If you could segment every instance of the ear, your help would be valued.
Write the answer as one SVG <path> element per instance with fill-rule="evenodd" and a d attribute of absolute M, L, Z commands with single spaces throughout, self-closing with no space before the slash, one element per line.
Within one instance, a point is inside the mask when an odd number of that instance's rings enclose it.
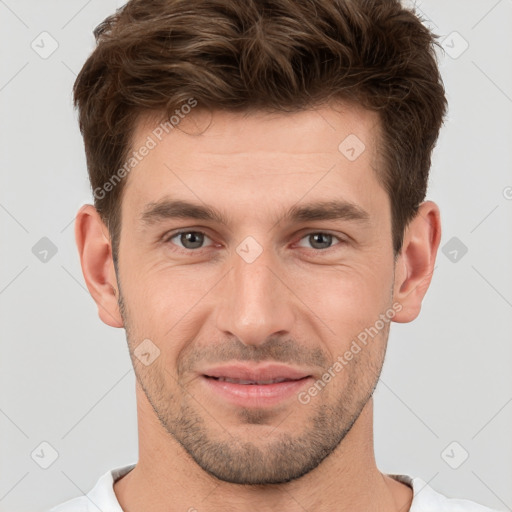
<path fill-rule="evenodd" d="M 119 293 L 113 260 L 111 243 L 107 228 L 93 205 L 87 204 L 80 209 L 76 217 L 75 226 L 75 238 L 79 253 L 81 265 L 87 287 L 97 305 L 100 319 L 106 324 L 113 327 L 124 327 L 118 304 Z"/>
<path fill-rule="evenodd" d="M 440 212 L 438 207 L 433 201 L 426 201 L 420 205 L 417 214 L 407 227 L 404 234 L 404 240 L 401 252 L 398 256 L 395 268 L 394 295 L 394 300 L 403 307 L 394 317 L 393 321 L 401 323 L 411 322 L 419 315 L 422 302 L 432 279 L 436 257 L 441 237 L 441 229 Z"/>

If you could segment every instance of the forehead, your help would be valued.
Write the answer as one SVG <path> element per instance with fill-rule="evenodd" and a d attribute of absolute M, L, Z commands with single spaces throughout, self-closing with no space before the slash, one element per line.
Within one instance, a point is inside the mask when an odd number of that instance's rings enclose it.
<path fill-rule="evenodd" d="M 141 117 L 135 128 L 130 149 L 138 153 L 145 146 L 151 147 L 128 175 L 123 203 L 128 201 L 130 210 L 144 211 L 148 204 L 170 196 L 202 202 L 222 201 L 225 206 L 253 206 L 251 214 L 285 205 L 290 206 L 308 194 L 308 199 L 336 199 L 336 189 L 347 201 L 369 203 L 377 207 L 380 184 L 377 175 L 382 165 L 377 147 L 380 136 L 380 123 L 377 113 L 353 105 L 337 104 L 332 106 L 291 113 L 272 113 L 257 111 L 243 113 L 220 111 L 192 110 L 188 115 L 174 118 L 174 123 L 164 122 L 154 113 Z"/>
<path fill-rule="evenodd" d="M 185 115 L 175 115 L 162 118 L 162 113 L 152 112 L 141 115 L 135 125 L 132 140 L 132 148 L 140 147 L 149 135 L 159 145 L 173 144 L 189 150 L 195 148 L 202 152 L 225 154 L 265 152 L 291 152 L 295 154 L 307 154 L 333 152 L 337 157 L 350 155 L 341 151 L 340 144 L 349 136 L 347 150 L 351 140 L 357 144 L 363 143 L 374 164 L 378 155 L 375 150 L 380 137 L 380 119 L 377 113 L 363 108 L 355 104 L 336 102 L 327 106 L 317 107 L 297 112 L 267 112 L 256 110 L 242 112 L 222 111 L 209 111 L 198 108 Z M 194 157 L 194 152 L 189 152 L 190 157 Z"/>

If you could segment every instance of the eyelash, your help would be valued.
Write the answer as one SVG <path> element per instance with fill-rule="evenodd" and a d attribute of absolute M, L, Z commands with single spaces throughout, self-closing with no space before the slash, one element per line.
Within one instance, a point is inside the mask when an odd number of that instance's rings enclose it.
<path fill-rule="evenodd" d="M 311 251 L 318 253 L 326 253 L 331 250 L 335 250 L 337 246 L 347 245 L 348 241 L 344 239 L 339 236 L 333 234 L 326 231 L 311 231 L 304 234 L 299 240 L 299 242 L 313 234 L 318 234 L 329 235 L 333 237 L 333 239 L 337 239 L 339 243 L 325 249 L 321 249 L 307 248 Z M 165 237 L 164 242 L 166 243 L 170 243 L 172 239 L 182 234 L 187 233 L 198 233 L 203 235 L 207 238 L 211 239 L 204 231 L 198 230 L 186 229 L 174 232 L 168 236 Z M 177 246 L 177 252 L 188 254 L 192 253 L 201 254 L 205 250 L 209 247 L 203 247 L 196 249 L 188 249 L 181 247 Z"/>

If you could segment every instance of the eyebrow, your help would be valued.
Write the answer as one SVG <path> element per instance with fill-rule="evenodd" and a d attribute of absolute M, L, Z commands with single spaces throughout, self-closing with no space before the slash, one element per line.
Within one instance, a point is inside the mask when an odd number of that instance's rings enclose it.
<path fill-rule="evenodd" d="M 357 204 L 343 200 L 332 200 L 308 203 L 304 205 L 293 205 L 279 222 L 286 221 L 293 222 L 327 220 L 342 220 L 355 221 L 361 223 L 369 223 L 370 219 L 369 213 Z M 141 216 L 141 221 L 145 224 L 154 224 L 163 220 L 175 218 L 192 219 L 212 221 L 227 226 L 229 221 L 221 212 L 212 207 L 183 200 L 172 200 L 167 199 L 147 204 Z"/>

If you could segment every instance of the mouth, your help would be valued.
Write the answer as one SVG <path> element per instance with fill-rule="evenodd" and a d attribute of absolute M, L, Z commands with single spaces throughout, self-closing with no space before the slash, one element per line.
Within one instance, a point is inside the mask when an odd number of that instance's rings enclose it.
<path fill-rule="evenodd" d="M 267 385 L 279 383 L 284 382 L 289 382 L 302 380 L 308 377 L 305 377 L 299 379 L 279 378 L 267 380 L 253 380 L 237 379 L 225 377 L 216 377 L 205 375 L 203 375 L 207 378 L 214 379 L 218 381 L 244 385 Z"/>
<path fill-rule="evenodd" d="M 295 396 L 299 391 L 313 380 L 313 376 L 301 370 L 281 365 L 267 365 L 253 366 L 237 364 L 209 369 L 200 375 L 207 391 L 222 402 L 245 407 L 267 407 L 277 405 Z"/>
<path fill-rule="evenodd" d="M 308 372 L 303 370 L 282 364 L 272 363 L 253 365 L 242 363 L 235 363 L 206 369 L 203 373 L 206 377 L 209 377 L 227 381 L 236 381 L 236 383 L 251 384 L 271 384 L 279 381 L 298 380 L 310 376 Z"/>

